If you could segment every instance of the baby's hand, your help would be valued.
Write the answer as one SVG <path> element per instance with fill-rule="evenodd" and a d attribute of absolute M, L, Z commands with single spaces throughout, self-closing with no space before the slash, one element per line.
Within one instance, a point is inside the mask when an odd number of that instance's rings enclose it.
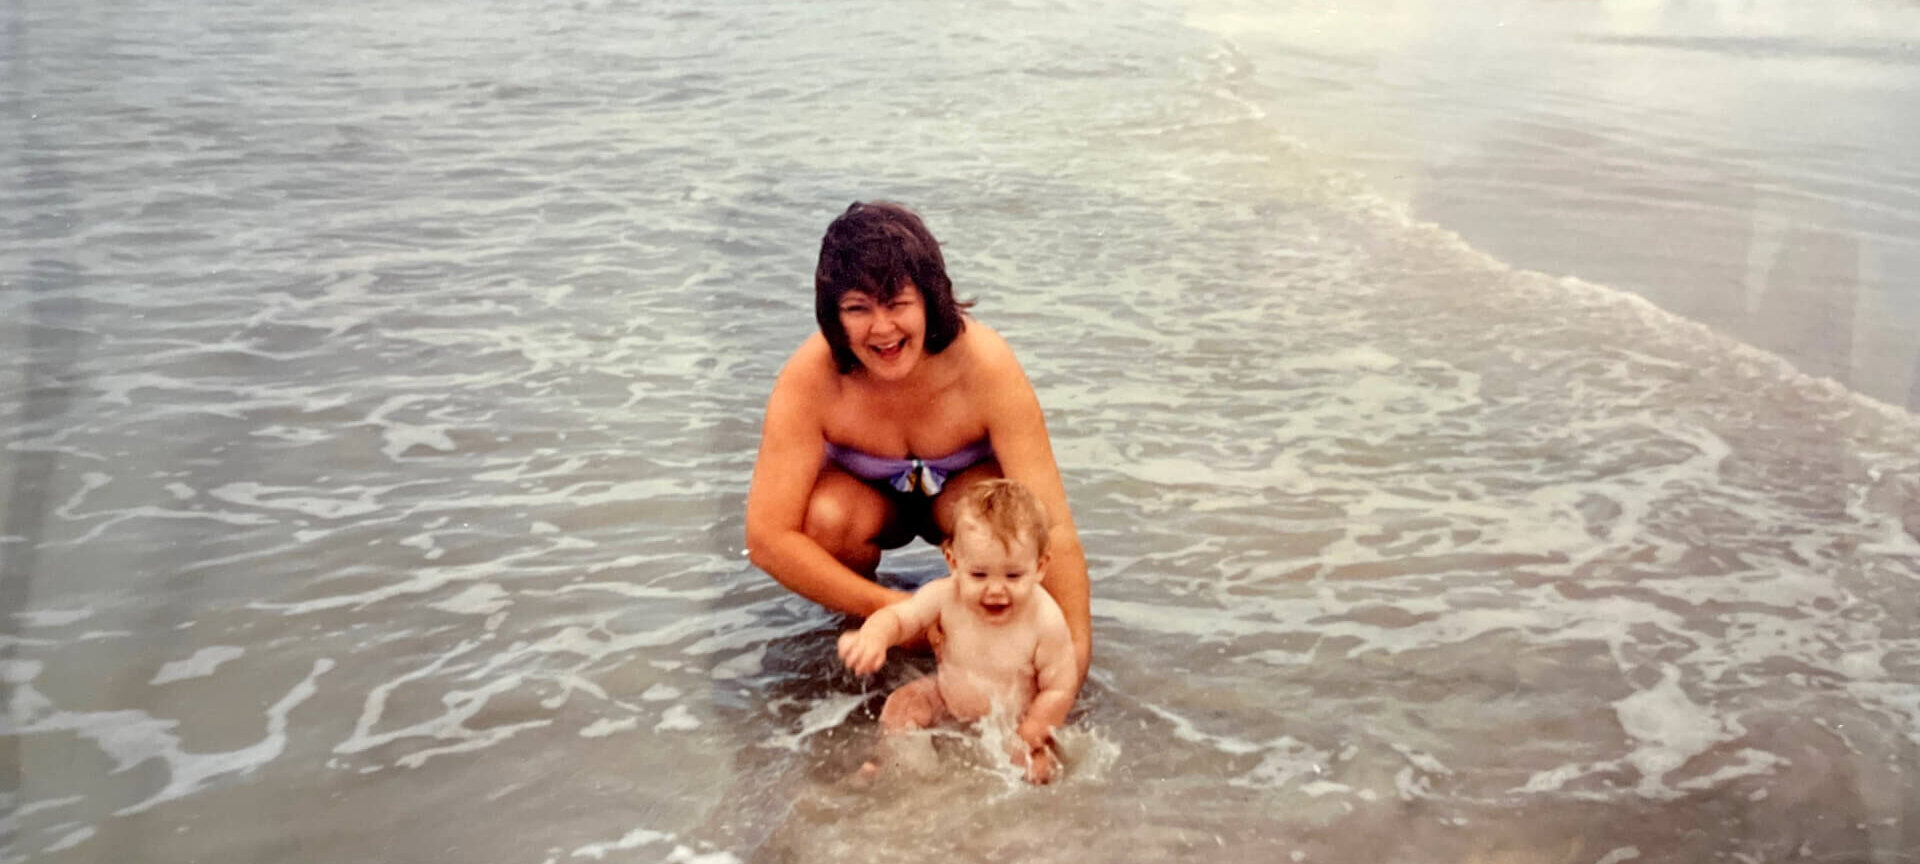
<path fill-rule="evenodd" d="M 1050 783 L 1056 770 L 1056 765 L 1050 748 L 1045 746 L 1032 750 L 1028 756 L 1026 770 L 1026 780 L 1030 783 L 1041 785 Z"/>
<path fill-rule="evenodd" d="M 1003 744 L 1014 765 L 1025 769 L 1025 779 L 1030 783 L 1041 785 L 1047 784 L 1053 779 L 1058 767 L 1054 757 L 1050 738 L 1042 736 L 1037 744 L 1028 743 L 1018 734 L 1009 736 Z"/>
<path fill-rule="evenodd" d="M 876 671 L 885 663 L 887 646 L 878 639 L 866 637 L 863 631 L 847 631 L 840 636 L 838 642 L 838 653 L 843 662 L 850 670 L 859 675 L 870 675 Z"/>

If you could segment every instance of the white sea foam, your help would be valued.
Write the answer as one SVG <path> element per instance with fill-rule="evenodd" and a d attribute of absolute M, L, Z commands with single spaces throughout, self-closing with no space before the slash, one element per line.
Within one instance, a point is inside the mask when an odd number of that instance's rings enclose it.
<path fill-rule="evenodd" d="M 1638 743 L 1624 759 L 1641 773 L 1639 792 L 1650 797 L 1677 795 L 1662 782 L 1668 774 L 1717 744 L 1736 739 L 1745 732 L 1738 724 L 1691 700 L 1679 685 L 1680 671 L 1670 666 L 1663 669 L 1661 681 L 1657 685 L 1613 702 L 1622 727 Z"/>
<path fill-rule="evenodd" d="M 288 511 L 322 519 L 335 520 L 364 516 L 383 509 L 378 497 L 408 484 L 374 488 L 349 487 L 333 490 L 338 492 L 357 493 L 351 498 L 324 498 L 301 493 L 310 491 L 301 487 L 276 487 L 249 481 L 226 484 L 207 491 L 209 495 L 222 501 L 267 509 Z"/>
<path fill-rule="evenodd" d="M 1224 753 L 1233 754 L 1249 754 L 1269 749 L 1269 745 L 1256 743 L 1232 736 L 1207 733 L 1202 731 L 1190 720 L 1160 706 L 1146 705 L 1147 710 L 1172 724 L 1174 737 L 1182 740 L 1204 745 Z"/>
<path fill-rule="evenodd" d="M 177 681 L 210 676 L 224 663 L 245 655 L 245 649 L 237 646 L 216 645 L 202 648 L 185 660 L 173 661 L 163 664 L 149 683 L 154 686 Z"/>
<path fill-rule="evenodd" d="M 444 425 L 416 424 L 389 419 L 389 415 L 429 398 L 420 394 L 408 394 L 390 397 L 367 416 L 364 422 L 380 429 L 385 445 L 381 450 L 389 459 L 399 460 L 410 450 L 418 446 L 441 452 L 450 452 L 456 449 Z"/>
<path fill-rule="evenodd" d="M 45 847 L 43 851 L 47 853 L 60 852 L 78 845 L 96 835 L 96 829 L 91 826 L 84 826 L 69 832 Z"/>
<path fill-rule="evenodd" d="M 736 677 L 740 674 L 752 674 L 762 659 L 760 652 L 768 642 L 817 631 L 820 625 L 816 619 L 790 620 L 777 626 L 730 626 L 717 629 L 715 633 L 690 643 L 682 649 L 682 653 L 691 656 L 711 655 L 743 649 L 751 649 L 748 654 L 733 658 L 715 667 L 717 677 L 725 676 Z"/>
<path fill-rule="evenodd" d="M 741 859 L 730 851 L 720 850 L 701 852 L 685 845 L 677 845 L 663 861 L 667 864 L 741 864 Z"/>
<path fill-rule="evenodd" d="M 513 605 L 509 593 L 494 583 L 480 583 L 468 587 L 453 597 L 429 605 L 433 608 L 460 614 L 493 615 Z"/>
<path fill-rule="evenodd" d="M 1681 781 L 1676 787 L 1686 790 L 1697 790 L 1717 787 L 1737 778 L 1771 775 L 1779 769 L 1791 765 L 1791 761 L 1771 752 L 1750 748 L 1742 748 L 1736 755 L 1740 758 L 1739 762 L 1719 769 L 1710 774 Z"/>
<path fill-rule="evenodd" d="M 798 752 L 805 740 L 816 734 L 842 726 L 848 717 L 866 701 L 866 696 L 859 694 L 830 694 L 811 704 L 796 721 L 797 727 L 790 732 L 773 733 L 761 746 L 790 750 Z"/>
<path fill-rule="evenodd" d="M 765 648 L 763 644 L 754 650 L 738 655 L 714 666 L 710 672 L 711 677 L 717 680 L 727 680 L 758 675 L 763 669 Z"/>
<path fill-rule="evenodd" d="M 86 800 L 83 796 L 65 796 L 25 802 L 17 805 L 15 796 L 10 793 L 5 795 L 0 795 L 0 835 L 17 837 L 26 818 L 35 815 L 81 804 Z"/>
<path fill-rule="evenodd" d="M 406 579 L 361 592 L 325 596 L 306 601 L 286 602 L 258 602 L 251 604 L 251 608 L 281 612 L 287 615 L 300 615 L 346 607 L 361 607 L 400 597 L 429 593 L 450 584 L 505 577 L 525 572 L 526 562 L 543 558 L 546 550 L 528 550 L 491 560 L 452 566 L 434 566 L 413 568 Z"/>
<path fill-rule="evenodd" d="M 1244 774 L 1228 781 L 1230 785 L 1254 788 L 1297 788 L 1310 795 L 1323 794 L 1308 789 L 1328 791 L 1328 787 L 1321 786 L 1323 775 L 1331 755 L 1317 750 L 1289 737 L 1284 737 L 1266 745 L 1260 762 Z"/>
<path fill-rule="evenodd" d="M 570 456 L 549 467 L 536 469 L 539 460 L 533 457 L 544 457 L 557 456 L 559 451 L 548 449 L 537 450 L 531 457 L 489 460 L 484 464 L 503 466 L 496 470 L 486 471 L 474 474 L 472 480 L 491 483 L 510 483 L 552 477 L 573 477 L 590 462 L 583 457 Z M 536 533 L 547 533 L 539 530 L 539 525 L 548 523 L 536 523 L 533 527 Z"/>
<path fill-rule="evenodd" d="M 630 731 L 638 727 L 639 719 L 634 717 L 626 717 L 617 719 L 607 718 L 600 719 L 582 729 L 579 733 L 581 737 L 590 738 L 606 737 L 621 732 Z"/>
<path fill-rule="evenodd" d="M 25 628 L 49 628 L 65 626 L 92 617 L 94 613 L 93 609 L 83 607 L 74 609 L 41 609 L 13 612 L 12 616 Z"/>
<path fill-rule="evenodd" d="M 27 684 L 16 687 L 7 720 L 0 724 L 0 731 L 13 735 L 68 731 L 95 743 L 122 771 L 155 758 L 165 763 L 170 773 L 166 786 L 143 800 L 115 811 L 121 815 L 133 814 L 193 794 L 224 775 L 249 773 L 277 759 L 287 747 L 288 715 L 316 693 L 316 680 L 335 665 L 328 659 L 316 660 L 310 672 L 267 710 L 266 736 L 250 746 L 223 752 L 195 753 L 184 750 L 178 737 L 170 731 L 179 724 L 133 710 L 82 712 L 63 711 Z"/>
<path fill-rule="evenodd" d="M 584 857 L 596 860 L 604 859 L 609 852 L 630 850 L 648 845 L 670 843 L 675 838 L 672 834 L 645 829 L 633 829 L 617 840 L 604 843 L 587 844 L 571 851 L 571 857 Z"/>
<path fill-rule="evenodd" d="M 1637 847 L 1627 846 L 1612 849 L 1607 854 L 1596 860 L 1595 864 L 1616 864 L 1641 858 L 1641 852 Z"/>
<path fill-rule="evenodd" d="M 234 526 L 258 526 L 275 524 L 276 520 L 265 515 L 222 511 L 177 510 L 151 506 L 134 507 L 87 514 L 83 516 L 104 516 L 109 517 L 92 526 L 87 532 L 72 539 L 46 545 L 57 548 L 85 546 L 129 522 L 138 519 L 147 519 L 165 522 L 208 521 Z"/>
<path fill-rule="evenodd" d="M 345 755 L 355 754 L 408 739 L 451 740 L 454 744 L 416 750 L 395 761 L 403 767 L 417 767 L 434 756 L 468 752 L 488 747 L 526 730 L 549 726 L 553 721 L 547 718 L 493 726 L 478 731 L 464 725 L 482 711 L 492 697 L 518 688 L 522 684 L 519 676 L 500 676 L 474 689 L 448 691 L 441 701 L 446 710 L 443 714 L 384 731 L 375 730 L 383 722 L 391 694 L 401 686 L 433 676 L 449 663 L 473 650 L 480 643 L 468 641 L 437 657 L 426 665 L 376 686 L 368 694 L 352 734 L 333 748 L 334 753 Z"/>
<path fill-rule="evenodd" d="M 704 724 L 683 704 L 677 704 L 669 707 L 655 726 L 653 731 L 683 732 L 699 729 Z"/>

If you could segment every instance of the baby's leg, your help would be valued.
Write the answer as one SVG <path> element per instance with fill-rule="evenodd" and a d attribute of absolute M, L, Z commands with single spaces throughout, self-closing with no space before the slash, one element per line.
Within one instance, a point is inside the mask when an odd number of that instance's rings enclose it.
<path fill-rule="evenodd" d="M 891 737 L 902 733 L 930 727 L 941 721 L 947 714 L 944 701 L 939 692 L 936 677 L 929 676 L 914 681 L 897 689 L 889 695 L 881 713 L 880 724 L 884 736 Z M 889 743 L 883 738 L 878 752 L 863 765 L 858 775 L 863 780 L 871 780 L 880 770 Z"/>
<path fill-rule="evenodd" d="M 883 732 L 889 734 L 931 727 L 942 719 L 946 713 L 944 701 L 939 692 L 936 677 L 927 676 L 900 687 L 890 694 L 881 713 L 880 722 Z"/>

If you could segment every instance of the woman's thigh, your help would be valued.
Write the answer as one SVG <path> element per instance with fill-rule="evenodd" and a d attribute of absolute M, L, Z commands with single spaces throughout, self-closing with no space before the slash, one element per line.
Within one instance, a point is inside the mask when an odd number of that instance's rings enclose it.
<path fill-rule="evenodd" d="M 833 466 L 825 466 L 821 471 L 810 496 L 803 531 L 831 554 L 852 566 L 857 562 L 856 570 L 869 570 L 877 563 L 879 550 L 895 548 L 909 542 L 915 533 L 908 517 L 892 498 L 872 486 Z"/>

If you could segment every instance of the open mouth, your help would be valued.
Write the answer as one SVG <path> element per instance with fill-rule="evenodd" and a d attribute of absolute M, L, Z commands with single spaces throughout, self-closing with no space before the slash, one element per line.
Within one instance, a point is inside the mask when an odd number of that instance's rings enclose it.
<path fill-rule="evenodd" d="M 908 342 L 907 338 L 903 337 L 895 341 L 879 344 L 869 344 L 868 348 L 882 360 L 892 360 L 897 358 L 903 353 Z"/>
<path fill-rule="evenodd" d="M 981 601 L 981 607 L 983 612 L 990 617 L 1001 615 L 1011 608 L 1011 603 L 1003 601 Z"/>

